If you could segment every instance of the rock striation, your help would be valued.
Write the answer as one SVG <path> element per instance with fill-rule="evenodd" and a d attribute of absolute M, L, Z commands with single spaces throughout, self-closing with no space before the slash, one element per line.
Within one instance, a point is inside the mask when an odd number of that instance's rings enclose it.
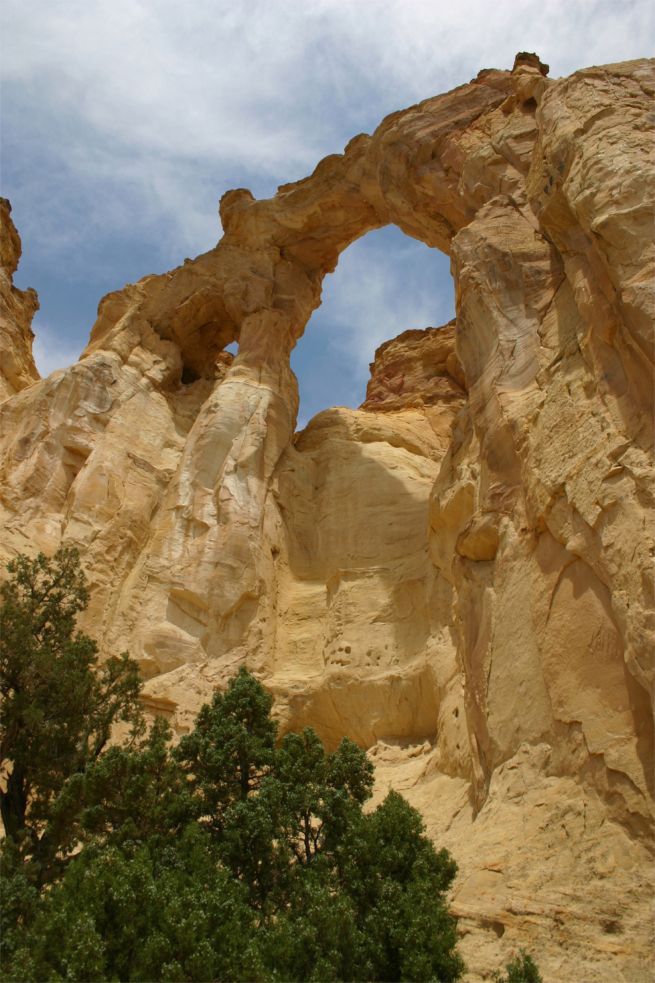
<path fill-rule="evenodd" d="M 655 65 L 647 60 L 590 68 L 556 81 L 535 55 L 521 53 L 511 71 L 483 70 L 474 81 L 386 118 L 372 135 L 360 135 L 305 178 L 261 202 L 241 188 L 221 198 L 222 239 L 213 250 L 164 275 L 151 276 L 105 298 L 80 362 L 39 382 L 30 357 L 29 319 L 37 301 L 3 282 L 3 373 L 0 491 L 3 555 L 76 543 L 82 551 L 93 597 L 85 625 L 107 653 L 128 649 L 142 664 L 148 705 L 184 733 L 200 703 L 244 661 L 274 693 L 282 729 L 311 725 L 332 745 L 346 733 L 368 749 L 377 767 L 379 794 L 392 784 L 422 810 L 430 835 L 453 851 L 461 868 L 453 899 L 472 981 L 485 979 L 519 944 L 535 951 L 546 981 L 647 982 L 651 972 L 654 588 L 653 340 L 654 276 L 652 132 Z M 326 410 L 295 434 L 298 396 L 288 356 L 321 299 L 321 282 L 347 246 L 368 231 L 389 224 L 451 256 L 457 320 L 444 328 L 406 331 L 377 350 L 364 406 Z M 2 265 L 10 276 L 20 251 L 12 225 L 2 240 Z"/>

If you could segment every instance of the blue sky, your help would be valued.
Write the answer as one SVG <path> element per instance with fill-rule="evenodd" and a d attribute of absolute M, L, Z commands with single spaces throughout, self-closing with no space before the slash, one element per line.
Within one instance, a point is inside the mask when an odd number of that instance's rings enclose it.
<path fill-rule="evenodd" d="M 372 131 L 384 115 L 471 79 L 482 67 L 510 67 L 517 50 L 536 50 L 557 77 L 584 66 L 649 55 L 655 33 L 650 0 L 311 0 L 193 0 L 4 0 L 1 15 L 2 148 L 1 193 L 12 201 L 13 216 L 23 239 L 23 256 L 16 283 L 37 288 L 42 306 L 34 321 L 36 358 L 42 373 L 73 362 L 85 344 L 101 296 L 148 273 L 161 272 L 213 246 L 221 234 L 216 205 L 223 191 L 248 186 L 258 198 L 272 196 L 278 184 L 304 177 L 325 154 L 341 151 L 352 135 Z M 301 423 L 327 405 L 357 405 L 364 397 L 368 366 L 377 344 L 407 328 L 441 324 L 452 316 L 453 296 L 447 258 L 389 228 L 370 234 L 349 248 L 324 286 L 324 300 L 293 355 L 301 389 Z"/>

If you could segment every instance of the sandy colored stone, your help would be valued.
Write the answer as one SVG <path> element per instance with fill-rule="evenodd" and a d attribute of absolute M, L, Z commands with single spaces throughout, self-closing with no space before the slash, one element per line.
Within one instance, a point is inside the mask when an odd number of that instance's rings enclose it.
<path fill-rule="evenodd" d="M 366 398 L 360 409 L 380 411 L 398 410 L 411 406 L 425 408 L 433 405 L 439 412 L 452 402 L 461 402 L 465 385 L 463 372 L 455 351 L 455 321 L 445 326 L 420 330 L 409 330 L 380 346 L 376 351 L 374 362 L 370 364 L 371 377 L 367 386 Z"/>
<path fill-rule="evenodd" d="M 654 590 L 653 343 L 654 285 L 652 129 L 654 62 L 644 60 L 583 70 L 555 82 L 536 56 L 520 53 L 512 72 L 486 70 L 470 83 L 392 115 L 266 202 L 239 188 L 221 199 L 222 239 L 214 249 L 164 275 L 150 276 L 103 299 L 88 347 L 77 364 L 38 382 L 29 370 L 29 306 L 6 280 L 13 321 L 4 336 L 15 365 L 1 411 L 0 515 L 3 556 L 75 542 L 82 551 L 93 597 L 85 622 L 106 653 L 129 650 L 142 665 L 146 703 L 184 733 L 202 702 L 244 662 L 273 692 L 282 729 L 313 725 L 331 747 L 346 733 L 368 749 L 377 767 L 377 795 L 396 786 L 422 810 L 428 830 L 461 864 L 453 896 L 471 981 L 486 979 L 520 944 L 534 951 L 546 982 L 645 983 L 651 971 Z M 321 283 L 344 249 L 368 230 L 391 224 L 452 258 L 457 321 L 440 329 L 399 325 L 400 335 L 377 349 L 363 407 L 326 409 L 296 434 L 298 395 L 288 356 L 321 298 Z M 2 242 L 3 269 L 15 270 L 17 236 L 11 225 Z M 235 359 L 223 350 L 235 339 L 240 343 Z"/>
<path fill-rule="evenodd" d="M 11 205 L 7 199 L 0 197 L 0 402 L 40 378 L 32 356 L 33 334 L 31 328 L 32 319 L 39 306 L 36 292 L 31 289 L 22 291 L 13 286 L 12 279 L 21 257 L 21 240 L 11 218 Z"/>

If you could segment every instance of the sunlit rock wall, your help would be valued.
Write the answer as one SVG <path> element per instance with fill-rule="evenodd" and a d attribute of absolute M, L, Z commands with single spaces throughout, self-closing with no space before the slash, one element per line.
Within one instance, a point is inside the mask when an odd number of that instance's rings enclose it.
<path fill-rule="evenodd" d="M 36 381 L 39 377 L 32 355 L 33 336 L 31 326 L 33 316 L 38 307 L 37 295 L 34 290 L 22 291 L 13 286 L 12 278 L 18 266 L 21 254 L 21 241 L 11 218 L 11 205 L 7 199 L 0 197 L 0 400 L 3 400 Z"/>
<path fill-rule="evenodd" d="M 38 382 L 29 353 L 29 319 L 36 303 L 9 286 L 1 323 L 6 399 L 1 408 L 3 553 L 55 549 L 61 540 L 80 546 L 93 593 L 85 624 L 107 653 L 129 649 L 147 677 L 146 702 L 184 732 L 200 704 L 244 661 L 273 691 L 282 728 L 312 724 L 331 746 L 346 733 L 368 749 L 377 766 L 378 794 L 396 786 L 422 809 L 430 835 L 453 851 L 461 867 L 453 899 L 472 980 L 481 980 L 520 944 L 534 950 L 546 980 L 650 981 L 652 872 L 653 434 L 653 63 L 645 60 L 584 70 L 554 81 L 536 56 L 520 55 L 512 71 L 484 71 L 470 83 L 396 114 L 266 202 L 244 189 L 228 192 L 220 202 L 224 236 L 214 250 L 162 276 L 152 276 L 103 299 L 88 347 L 77 364 Z M 326 410 L 296 434 L 297 388 L 288 356 L 320 301 L 322 280 L 351 241 L 389 223 L 452 257 L 457 321 L 441 329 L 406 331 L 377 351 L 363 408 Z M 19 250 L 10 230 L 11 257 L 3 266 L 12 274 Z M 235 359 L 223 350 L 236 339 L 240 345 Z"/>

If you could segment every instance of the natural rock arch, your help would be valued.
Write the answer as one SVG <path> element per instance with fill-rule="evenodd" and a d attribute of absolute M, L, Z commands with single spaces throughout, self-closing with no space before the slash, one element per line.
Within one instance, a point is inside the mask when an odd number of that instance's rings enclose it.
<path fill-rule="evenodd" d="M 206 517 L 207 495 L 190 487 L 181 492 L 181 507 L 196 533 L 208 517 L 215 574 L 204 592 L 212 609 L 226 617 L 242 599 L 257 595 L 259 541 L 268 484 L 278 459 L 291 440 L 297 407 L 295 381 L 289 370 L 289 352 L 319 302 L 322 277 L 334 268 L 341 250 L 370 230 L 393 223 L 410 236 L 450 253 L 455 235 L 491 196 L 521 192 L 523 182 L 513 120 L 516 115 L 523 136 L 527 114 L 536 133 L 533 116 L 516 107 L 544 89 L 543 67 L 534 56 L 519 57 L 514 72 L 484 71 L 472 83 L 386 118 L 372 137 L 361 135 L 350 142 L 343 154 L 324 159 L 308 179 L 281 187 L 273 200 L 257 202 L 246 189 L 227 192 L 220 201 L 224 236 L 215 250 L 162 277 L 151 277 L 104 301 L 84 358 L 100 350 L 117 350 L 125 359 L 131 344 L 155 356 L 158 381 L 166 383 L 188 365 L 195 374 L 212 373 L 216 354 L 237 336 L 240 350 L 216 396 L 220 453 L 214 454 L 210 471 L 221 476 L 221 519 L 212 506 Z M 240 467 L 237 448 L 245 447 L 250 463 L 256 454 L 259 480 L 251 483 L 246 497 L 233 486 Z M 250 557 L 250 573 L 235 586 L 221 559 L 224 554 Z M 506 138 L 508 160 L 492 150 L 496 172 L 489 162 L 489 126 L 494 124 Z M 189 564 L 178 548 L 170 559 L 188 583 L 188 565 L 203 565 L 196 546 Z M 204 440 L 199 448 L 187 446 L 190 475 L 205 474 L 206 466 L 198 457 L 205 448 Z M 523 171 L 527 170 L 532 145 L 525 140 Z M 493 175 L 484 186 L 479 180 L 482 173 Z"/>
<path fill-rule="evenodd" d="M 16 236 L 9 231 L 3 299 L 13 360 L 2 408 L 0 502 L 5 554 L 71 541 L 82 547 L 94 597 L 87 623 L 106 651 L 131 650 L 149 676 L 147 699 L 182 731 L 207 694 L 244 660 L 274 690 L 282 725 L 313 723 L 331 740 L 349 731 L 378 756 L 381 771 L 415 795 L 434 835 L 456 845 L 465 875 L 453 904 L 472 929 L 472 961 L 484 971 L 497 964 L 498 925 L 504 925 L 503 945 L 535 943 L 558 972 L 559 911 L 567 924 L 568 978 L 633 978 L 650 956 L 644 883 L 652 799 L 651 683 L 653 510 L 652 405 L 653 288 L 648 120 L 654 90 L 652 63 L 644 61 L 588 69 L 552 82 L 535 56 L 519 55 L 513 72 L 485 71 L 468 84 L 392 116 L 269 201 L 255 201 L 247 190 L 229 191 L 220 202 L 224 236 L 215 249 L 162 276 L 152 276 L 105 298 L 81 362 L 36 383 L 29 363 L 29 317 L 35 300 L 11 290 Z M 395 404 L 375 374 L 365 410 L 321 413 L 294 445 L 297 396 L 288 353 L 320 301 L 321 281 L 346 246 L 369 230 L 389 224 L 451 256 L 458 322 L 438 337 L 411 332 L 382 347 L 378 364 L 426 351 L 438 382 Z M 636 955 L 609 948 L 603 929 L 619 916 Z M 347 497 L 329 483 L 337 453 L 353 480 Z M 555 883 L 533 853 L 564 857 Z M 612 850 L 617 857 L 610 891 L 602 873 Z M 236 359 L 223 350 L 238 338 Z"/>

